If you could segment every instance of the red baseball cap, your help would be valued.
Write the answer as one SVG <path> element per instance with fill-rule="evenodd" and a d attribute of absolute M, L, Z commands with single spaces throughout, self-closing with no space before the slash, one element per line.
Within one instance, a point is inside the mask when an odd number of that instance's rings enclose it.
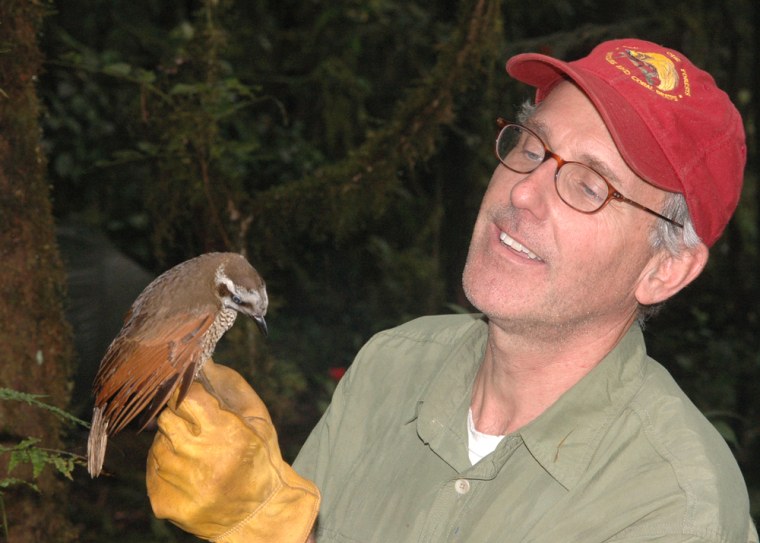
<path fill-rule="evenodd" d="M 684 194 L 697 233 L 706 245 L 711 246 L 718 239 L 738 204 L 746 159 L 745 135 L 741 117 L 725 92 L 719 89 L 711 75 L 695 66 L 681 53 L 650 42 L 636 39 L 604 41 L 587 56 L 567 63 L 542 54 L 527 53 L 514 56 L 506 63 L 507 72 L 516 79 L 537 88 L 536 102 L 543 100 L 558 82 L 569 79 L 585 92 L 600 113 L 622 156 L 632 170 L 647 182 L 664 190 Z"/>

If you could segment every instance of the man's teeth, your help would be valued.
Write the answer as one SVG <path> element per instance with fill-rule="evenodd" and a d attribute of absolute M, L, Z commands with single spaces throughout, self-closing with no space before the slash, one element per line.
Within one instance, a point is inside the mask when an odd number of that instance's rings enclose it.
<path fill-rule="evenodd" d="M 526 255 L 531 259 L 536 260 L 541 260 L 537 255 L 512 238 L 504 232 L 501 232 L 500 236 L 500 240 L 506 245 L 510 247 L 516 251 L 520 252 Z"/>

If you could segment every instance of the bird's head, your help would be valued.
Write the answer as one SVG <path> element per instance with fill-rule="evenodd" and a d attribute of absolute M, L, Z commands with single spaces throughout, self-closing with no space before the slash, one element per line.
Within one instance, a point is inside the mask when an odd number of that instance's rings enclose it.
<path fill-rule="evenodd" d="M 215 290 L 221 306 L 234 310 L 253 319 L 262 333 L 267 336 L 268 329 L 264 318 L 268 307 L 268 298 L 264 281 L 258 273 L 242 256 L 236 255 L 237 257 L 221 264 L 218 268 L 215 275 Z"/>

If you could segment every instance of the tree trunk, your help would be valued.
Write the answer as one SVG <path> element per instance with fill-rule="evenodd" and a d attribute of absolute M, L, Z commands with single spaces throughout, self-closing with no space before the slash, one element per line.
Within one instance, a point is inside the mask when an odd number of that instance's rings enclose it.
<path fill-rule="evenodd" d="M 71 334 L 63 313 L 65 276 L 55 240 L 49 190 L 45 176 L 46 164 L 40 145 L 39 106 L 35 85 L 42 59 L 37 42 L 37 35 L 46 7 L 46 3 L 24 0 L 1 0 L 0 10 L 0 386 L 20 391 L 45 395 L 44 402 L 63 408 L 68 406 L 72 357 Z M 24 485 L 14 485 L 2 490 L 1 498 L 7 526 L 0 528 L 0 539 L 16 543 L 47 541 L 66 542 L 76 540 L 76 531 L 66 517 L 66 496 L 69 487 L 46 466 L 35 482 L 39 493 Z M 28 437 L 39 438 L 39 447 L 59 450 L 63 448 L 61 422 L 48 412 L 13 401 L 0 401 L 0 444 L 8 448 Z M 21 465 L 8 474 L 8 456 L 0 456 L 0 481 L 10 477 L 32 481 L 29 467 Z"/>

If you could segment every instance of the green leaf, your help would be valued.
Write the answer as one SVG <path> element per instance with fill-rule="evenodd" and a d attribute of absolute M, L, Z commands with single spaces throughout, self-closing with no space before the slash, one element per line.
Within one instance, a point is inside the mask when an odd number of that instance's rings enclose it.
<path fill-rule="evenodd" d="M 11 473 L 15 468 L 17 466 L 22 463 L 29 463 L 32 459 L 32 453 L 35 449 L 35 445 L 39 442 L 39 439 L 30 437 L 18 443 L 11 451 L 8 466 L 8 473 Z"/>
<path fill-rule="evenodd" d="M 37 479 L 41 473 L 48 462 L 48 454 L 43 450 L 36 447 L 29 449 L 29 460 L 32 466 L 32 471 L 33 479 Z"/>
<path fill-rule="evenodd" d="M 130 75 L 132 71 L 132 66 L 126 63 L 120 62 L 107 65 L 102 68 L 102 72 L 108 75 L 119 77 L 126 77 Z"/>
<path fill-rule="evenodd" d="M 13 486 L 26 486 L 38 492 L 40 491 L 37 485 L 28 481 L 22 479 L 14 478 L 6 478 L 4 479 L 0 479 L 0 488 L 9 488 Z"/>
<path fill-rule="evenodd" d="M 172 95 L 187 95 L 198 94 L 202 92 L 207 85 L 201 84 L 189 84 L 181 83 L 175 85 L 170 89 L 169 94 Z"/>
<path fill-rule="evenodd" d="M 61 409 L 55 406 L 39 401 L 44 395 L 35 394 L 18 391 L 0 386 L 0 401 L 5 400 L 21 401 L 29 405 L 49 411 L 64 421 L 80 425 L 89 429 L 88 423 Z"/>
<path fill-rule="evenodd" d="M 157 78 L 155 72 L 147 70 L 141 69 L 136 69 L 136 79 L 141 83 L 145 83 L 150 84 L 155 82 Z"/>
<path fill-rule="evenodd" d="M 52 462 L 53 466 L 61 475 L 65 476 L 68 480 L 73 480 L 72 473 L 75 467 L 76 463 L 74 458 L 69 456 L 53 455 L 50 459 Z"/>

